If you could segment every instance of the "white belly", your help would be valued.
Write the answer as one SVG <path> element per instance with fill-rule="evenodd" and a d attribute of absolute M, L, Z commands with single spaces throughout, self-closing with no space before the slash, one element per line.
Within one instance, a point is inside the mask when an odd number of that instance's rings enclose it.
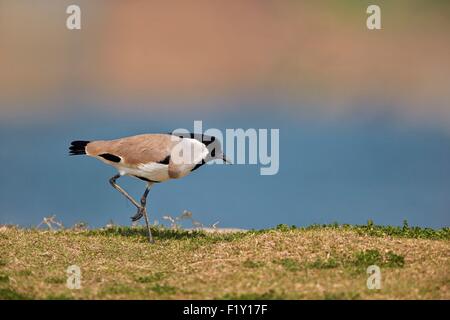
<path fill-rule="evenodd" d="M 146 164 L 142 164 L 137 167 L 139 168 L 132 168 L 118 164 L 114 165 L 117 169 L 121 175 L 125 175 L 141 177 L 145 178 L 152 181 L 162 182 L 170 179 L 168 172 L 168 165 L 157 163 L 150 163 Z"/>

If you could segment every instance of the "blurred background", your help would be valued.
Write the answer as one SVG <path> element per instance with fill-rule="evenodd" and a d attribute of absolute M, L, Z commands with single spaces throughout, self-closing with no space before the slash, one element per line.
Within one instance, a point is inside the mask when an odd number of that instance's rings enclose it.
<path fill-rule="evenodd" d="M 176 1 L 0 0 L 0 222 L 34 227 L 46 216 L 54 215 L 67 226 L 82 221 L 93 227 L 103 226 L 110 220 L 128 226 L 135 209 L 107 183 L 115 171 L 95 159 L 67 156 L 70 140 L 111 139 L 134 134 L 171 131 L 177 128 L 193 129 L 193 120 L 203 120 L 203 128 L 280 128 L 280 172 L 273 176 L 260 176 L 257 165 L 208 166 L 186 178 L 157 185 L 149 195 L 150 217 L 163 222 L 162 215 L 179 215 L 185 209 L 192 210 L 194 218 L 207 225 L 219 221 L 221 227 L 264 228 L 283 223 L 301 226 L 316 223 L 341 223 L 364 224 L 370 219 L 379 224 L 401 225 L 405 218 L 411 225 L 441 227 L 450 225 L 450 43 L 448 35 L 450 24 L 450 2 L 445 0 L 347 1 L 254 0 L 240 1 L 182 0 Z M 366 29 L 367 8 L 371 3 L 381 6 L 382 31 Z M 68 30 L 66 9 L 71 3 L 81 6 L 81 30 Z M 144 183 L 123 177 L 121 184 L 137 197 L 143 192 Z"/>

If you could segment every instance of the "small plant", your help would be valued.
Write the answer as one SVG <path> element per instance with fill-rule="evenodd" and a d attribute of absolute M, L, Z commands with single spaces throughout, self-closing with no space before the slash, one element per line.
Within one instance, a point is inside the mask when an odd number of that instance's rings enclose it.
<path fill-rule="evenodd" d="M 301 269 L 299 264 L 296 260 L 289 258 L 285 258 L 274 262 L 281 265 L 288 271 L 289 271 L 293 272 L 298 271 Z"/>
<path fill-rule="evenodd" d="M 354 264 L 357 266 L 366 267 L 372 265 L 381 265 L 383 261 L 380 252 L 377 250 L 366 250 L 368 251 L 364 251 L 356 253 L 355 258 Z"/>
<path fill-rule="evenodd" d="M 403 230 L 408 230 L 409 229 L 409 225 L 407 220 L 405 220 L 407 219 L 403 220 Z"/>
<path fill-rule="evenodd" d="M 385 266 L 388 267 L 400 267 L 400 268 L 404 267 L 405 263 L 405 261 L 404 257 L 396 254 L 390 251 L 386 255 L 386 261 Z"/>
<path fill-rule="evenodd" d="M 316 261 L 315 261 L 307 265 L 308 268 L 315 269 L 329 269 L 338 267 L 338 263 L 334 258 L 330 258 L 326 260 L 317 259 Z"/>
<path fill-rule="evenodd" d="M 118 283 L 114 285 L 106 288 L 102 290 L 102 293 L 105 294 L 129 294 L 136 290 L 135 289 L 127 285 Z"/>
<path fill-rule="evenodd" d="M 72 230 L 79 231 L 83 231 L 88 230 L 88 223 L 81 221 L 77 223 L 72 227 Z"/>
<path fill-rule="evenodd" d="M 117 228 L 117 226 L 111 218 L 109 221 L 105 226 L 106 229 L 114 229 L 116 226 Z"/>
<path fill-rule="evenodd" d="M 399 267 L 403 267 L 405 263 L 404 256 L 398 255 L 391 251 L 387 252 L 385 256 L 383 257 L 378 250 L 369 250 L 365 251 L 359 252 L 355 254 L 355 259 L 352 264 L 357 267 L 366 268 L 371 265 L 377 265 L 380 267 L 393 267 L 391 268 Z"/>
<path fill-rule="evenodd" d="M 151 288 L 152 291 L 158 294 L 173 294 L 177 292 L 176 288 L 171 286 L 165 285 L 164 285 L 157 284 L 152 287 Z"/>
<path fill-rule="evenodd" d="M 17 275 L 22 276 L 29 276 L 33 274 L 33 272 L 32 271 L 27 269 L 25 269 L 17 271 Z"/>
<path fill-rule="evenodd" d="M 142 283 L 149 283 L 162 280 L 164 277 L 165 279 L 165 274 L 162 272 L 158 272 L 153 274 L 145 276 L 141 276 L 136 278 L 136 281 Z"/>
<path fill-rule="evenodd" d="M 281 231 L 287 231 L 291 230 L 296 229 L 296 226 L 295 225 L 289 226 L 286 224 L 280 224 L 276 226 L 276 230 Z"/>
<path fill-rule="evenodd" d="M 174 217 L 167 215 L 163 216 L 163 219 L 170 221 L 171 225 L 171 228 L 177 230 L 181 228 L 179 222 L 183 220 L 190 220 L 192 224 L 192 226 L 196 229 L 200 229 L 204 227 L 204 225 L 198 221 L 194 220 L 192 217 L 192 212 L 187 210 L 184 210 L 182 214 L 180 216 Z M 214 227 L 215 229 L 218 222 L 213 225 L 213 229 Z"/>
<path fill-rule="evenodd" d="M 61 284 L 66 282 L 66 279 L 61 277 L 49 277 L 45 279 L 45 282 L 51 284 Z"/>
<path fill-rule="evenodd" d="M 243 266 L 247 268 L 259 268 L 264 266 L 265 265 L 264 262 L 260 261 L 247 260 L 243 262 Z"/>
<path fill-rule="evenodd" d="M 31 299 L 31 297 L 24 295 L 13 290 L 9 288 L 0 288 L 0 300 L 26 300 Z"/>
<path fill-rule="evenodd" d="M 0 274 L 0 283 L 9 283 L 9 279 L 10 280 L 8 275 L 2 274 Z"/>
<path fill-rule="evenodd" d="M 56 220 L 56 215 L 52 215 L 54 216 L 44 217 L 43 220 L 37 225 L 37 229 L 38 228 L 42 225 L 46 224 L 49 230 L 54 230 L 55 226 L 57 230 L 58 229 L 64 229 L 63 223 Z"/>

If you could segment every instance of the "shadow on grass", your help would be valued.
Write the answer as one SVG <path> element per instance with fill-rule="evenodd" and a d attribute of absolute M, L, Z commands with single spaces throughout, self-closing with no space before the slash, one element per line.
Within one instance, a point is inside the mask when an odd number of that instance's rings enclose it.
<path fill-rule="evenodd" d="M 424 239 L 445 240 L 450 240 L 450 228 L 444 228 L 436 230 L 431 228 L 409 227 L 405 220 L 403 227 L 393 226 L 384 226 L 376 225 L 370 220 L 367 225 L 330 224 L 316 225 L 301 227 L 282 225 L 269 229 L 255 230 L 251 230 L 244 232 L 222 233 L 210 233 L 200 230 L 169 229 L 161 226 L 151 226 L 152 236 L 157 240 L 187 240 L 187 239 L 204 241 L 211 243 L 232 241 L 240 239 L 250 235 L 262 234 L 272 232 L 282 232 L 316 230 L 322 230 L 331 229 L 347 231 L 353 231 L 361 235 L 377 237 L 388 237 Z M 114 236 L 137 237 L 147 239 L 147 231 L 145 227 L 131 227 L 116 226 L 109 228 L 97 229 L 82 231 L 86 236 Z"/>
<path fill-rule="evenodd" d="M 210 242 L 231 241 L 243 238 L 246 233 L 229 233 L 225 234 L 217 233 L 209 233 L 199 230 L 184 230 L 170 229 L 159 227 L 151 227 L 152 236 L 157 240 L 187 240 L 185 239 L 203 240 Z M 137 237 L 147 238 L 147 229 L 143 227 L 125 227 L 117 226 L 112 228 L 91 230 L 86 231 L 85 234 L 89 236 L 114 236 Z"/>
<path fill-rule="evenodd" d="M 92 236 L 96 236 L 100 235 L 105 236 L 115 236 L 138 237 L 147 237 L 147 229 L 143 227 L 124 227 L 119 226 L 111 228 L 99 229 L 86 231 L 86 235 Z M 151 230 L 153 237 L 159 239 L 175 239 L 177 240 L 193 238 L 204 238 L 208 236 L 205 233 L 200 231 L 192 231 L 180 230 L 168 229 L 156 227 L 152 227 Z"/>

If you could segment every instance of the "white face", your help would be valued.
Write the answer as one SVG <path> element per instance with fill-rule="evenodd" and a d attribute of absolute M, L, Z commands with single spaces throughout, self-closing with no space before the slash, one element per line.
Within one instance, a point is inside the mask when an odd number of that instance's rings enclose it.
<path fill-rule="evenodd" d="M 195 134 L 182 132 L 178 134 L 173 134 L 173 139 L 177 139 L 177 146 L 173 150 L 171 156 L 172 162 L 179 164 L 184 164 L 188 165 L 197 164 L 201 162 L 206 163 L 217 159 L 222 160 L 228 163 L 232 163 L 224 156 L 222 149 L 220 140 L 215 137 L 201 134 Z"/>
<path fill-rule="evenodd" d="M 171 154 L 171 161 L 176 165 L 189 167 L 194 166 L 205 159 L 209 153 L 207 147 L 202 143 L 195 139 L 183 138 L 173 147 Z"/>

